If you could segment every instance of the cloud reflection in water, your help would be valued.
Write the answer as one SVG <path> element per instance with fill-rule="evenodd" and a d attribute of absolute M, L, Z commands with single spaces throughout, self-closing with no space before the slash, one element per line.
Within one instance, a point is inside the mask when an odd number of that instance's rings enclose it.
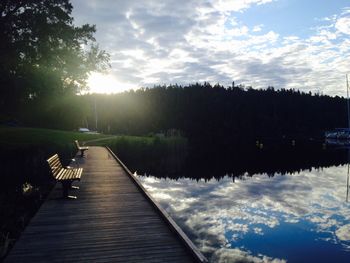
<path fill-rule="evenodd" d="M 199 248 L 205 254 L 214 262 L 286 262 L 314 260 L 320 261 L 334 258 L 337 262 L 343 262 L 346 257 L 350 257 L 350 205 L 346 201 L 346 180 L 347 166 L 307 170 L 299 173 L 270 176 L 266 174 L 245 175 L 239 180 L 227 176 L 220 180 L 201 180 L 181 179 L 175 180 L 141 176 L 141 181 L 146 188 L 185 231 Z"/>

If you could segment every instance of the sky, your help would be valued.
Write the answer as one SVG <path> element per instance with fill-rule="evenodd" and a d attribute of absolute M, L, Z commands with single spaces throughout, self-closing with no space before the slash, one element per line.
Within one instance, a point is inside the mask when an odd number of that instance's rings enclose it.
<path fill-rule="evenodd" d="M 92 73 L 89 80 L 90 92 L 112 93 L 143 87 L 152 87 L 156 85 L 180 84 L 185 85 L 198 82 L 220 83 L 226 87 L 231 86 L 232 82 L 255 88 L 266 88 L 273 85 L 276 89 L 297 89 L 303 91 L 330 95 L 346 96 L 346 74 L 350 72 L 350 2 L 346 0 L 205 0 L 149 0 L 145 1 L 133 0 L 72 0 L 74 23 L 78 25 L 87 23 L 97 25 L 96 39 L 99 45 L 111 55 L 111 70 L 106 74 Z"/>

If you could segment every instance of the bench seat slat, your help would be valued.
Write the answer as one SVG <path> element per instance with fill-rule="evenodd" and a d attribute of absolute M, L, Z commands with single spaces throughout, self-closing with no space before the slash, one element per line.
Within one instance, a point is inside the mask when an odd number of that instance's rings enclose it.
<path fill-rule="evenodd" d="M 68 176 L 67 176 L 69 172 L 70 171 L 68 171 L 65 169 L 63 169 L 62 176 L 60 180 L 64 181 L 62 180 L 68 180 Z"/>
<path fill-rule="evenodd" d="M 61 169 L 60 169 L 58 174 L 56 176 L 56 180 L 62 180 L 64 175 L 65 169 L 63 168 Z"/>
<path fill-rule="evenodd" d="M 64 181 L 62 180 L 68 180 L 68 175 L 69 171 L 64 169 L 62 173 L 62 175 L 60 179 L 60 180 Z"/>
<path fill-rule="evenodd" d="M 56 179 L 60 181 L 69 180 L 80 180 L 82 171 L 82 168 L 76 169 L 67 169 L 63 168 L 60 173 L 59 175 Z"/>
<path fill-rule="evenodd" d="M 49 161 L 49 163 L 53 161 L 53 160 L 58 158 L 58 154 L 56 154 L 52 156 L 47 160 L 48 163 Z"/>
<path fill-rule="evenodd" d="M 59 159 L 57 159 L 53 160 L 50 164 L 50 165 L 62 168 L 63 167 Z"/>
<path fill-rule="evenodd" d="M 71 180 L 74 179 L 75 179 L 74 170 L 73 169 L 69 169 L 68 171 L 67 169 L 67 179 Z"/>
<path fill-rule="evenodd" d="M 74 171 L 71 176 L 76 180 L 80 180 L 82 172 L 83 169 L 81 168 L 76 168 L 78 169 L 74 169 Z"/>
<path fill-rule="evenodd" d="M 80 150 L 88 150 L 90 148 L 86 147 L 80 146 L 77 148 Z"/>
<path fill-rule="evenodd" d="M 82 174 L 83 168 L 78 168 L 77 173 L 77 179 L 78 177 L 80 181 L 80 179 Z"/>

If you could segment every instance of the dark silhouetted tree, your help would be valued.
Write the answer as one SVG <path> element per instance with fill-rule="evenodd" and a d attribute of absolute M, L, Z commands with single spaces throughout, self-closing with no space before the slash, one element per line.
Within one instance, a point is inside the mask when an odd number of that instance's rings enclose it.
<path fill-rule="evenodd" d="M 105 51 L 100 50 L 94 39 L 95 26 L 86 24 L 80 27 L 74 26 L 71 14 L 73 8 L 69 0 L 2 0 L 0 6 L 0 109 L 3 114 L 14 115 L 21 105 L 31 101 L 52 96 L 58 96 L 77 93 L 86 87 L 87 74 L 91 71 L 97 71 L 107 69 L 109 56 Z"/>

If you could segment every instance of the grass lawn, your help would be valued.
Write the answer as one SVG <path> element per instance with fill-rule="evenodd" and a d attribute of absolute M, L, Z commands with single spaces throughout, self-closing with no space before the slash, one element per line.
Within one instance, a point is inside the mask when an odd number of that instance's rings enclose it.
<path fill-rule="evenodd" d="M 108 136 L 100 134 L 90 134 L 75 132 L 55 130 L 34 128 L 10 127 L 0 127 L 0 146 L 12 146 L 12 148 L 30 146 L 42 146 L 46 145 L 61 146 L 67 144 L 73 144 L 74 140 L 85 141 L 108 137 Z"/>

